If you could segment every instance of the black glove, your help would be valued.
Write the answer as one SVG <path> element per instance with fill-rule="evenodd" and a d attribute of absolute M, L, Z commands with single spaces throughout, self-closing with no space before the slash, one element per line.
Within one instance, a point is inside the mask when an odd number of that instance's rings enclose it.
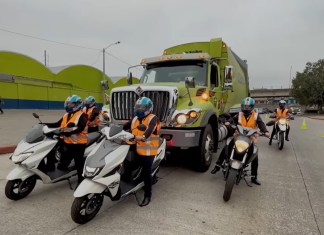
<path fill-rule="evenodd" d="M 71 132 L 62 132 L 62 136 L 63 135 L 67 137 L 70 137 L 71 136 Z"/>

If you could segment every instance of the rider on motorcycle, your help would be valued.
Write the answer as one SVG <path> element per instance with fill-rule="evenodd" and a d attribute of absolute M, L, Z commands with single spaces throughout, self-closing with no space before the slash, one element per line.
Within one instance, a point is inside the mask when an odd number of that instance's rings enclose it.
<path fill-rule="evenodd" d="M 87 122 L 88 128 L 88 133 L 99 131 L 100 120 L 99 117 L 100 110 L 96 107 L 96 101 L 94 97 L 93 96 L 89 96 L 85 98 L 84 103 L 83 111 L 86 115 L 87 113 L 88 120 L 88 124 Z"/>
<path fill-rule="evenodd" d="M 266 127 L 260 116 L 254 109 L 255 102 L 253 98 L 247 97 L 242 100 L 241 107 L 241 112 L 240 112 L 232 118 L 235 123 L 245 127 L 255 128 L 259 128 L 262 133 L 265 133 L 265 136 L 269 137 L 270 135 L 266 128 Z M 225 159 L 228 159 L 229 155 L 229 150 L 233 147 L 234 141 L 232 141 L 229 145 L 225 145 L 218 159 L 214 168 L 210 173 L 214 174 L 219 171 Z M 257 185 L 262 185 L 257 178 L 258 172 L 258 157 L 257 155 L 253 161 L 252 160 L 251 167 L 251 182 Z M 248 155 L 251 156 L 253 152 L 253 148 L 250 148 Z M 253 146 L 257 144 L 256 135 L 253 141 Z M 230 128 L 229 122 L 225 122 L 226 128 Z M 232 132 L 231 128 L 229 131 L 231 134 Z M 233 135 L 237 134 L 234 131 Z"/>
<path fill-rule="evenodd" d="M 277 117 L 277 118 L 281 117 L 290 118 L 291 116 L 290 112 L 289 110 L 285 108 L 286 102 L 287 101 L 281 100 L 279 102 L 279 108 L 275 109 L 273 115 Z M 274 125 L 273 128 L 273 130 L 270 138 L 269 145 L 273 144 L 272 143 L 272 140 L 276 132 L 276 125 Z M 285 140 L 288 141 L 289 141 L 288 134 L 289 136 L 290 127 L 287 123 L 287 126 Z"/>
<path fill-rule="evenodd" d="M 135 137 L 136 145 L 136 152 L 137 158 L 140 164 L 143 168 L 144 186 L 144 198 L 140 206 L 145 206 L 149 204 L 151 200 L 152 192 L 152 176 L 151 174 L 153 161 L 158 149 L 159 145 L 159 132 L 161 127 L 159 119 L 156 115 L 152 114 L 153 110 L 153 102 L 149 98 L 145 97 L 141 97 L 136 101 L 134 109 L 134 118 L 124 126 L 124 129 L 131 129 L 132 133 Z M 141 124 L 143 124 L 147 127 L 145 131 L 141 131 L 136 127 Z"/>

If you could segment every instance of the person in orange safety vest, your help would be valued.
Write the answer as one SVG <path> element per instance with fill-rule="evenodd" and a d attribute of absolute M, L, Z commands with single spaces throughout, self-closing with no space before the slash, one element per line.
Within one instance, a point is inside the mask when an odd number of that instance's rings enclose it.
<path fill-rule="evenodd" d="M 254 109 L 255 102 L 253 98 L 248 97 L 243 99 L 241 105 L 241 111 L 237 115 L 233 117 L 234 122 L 242 126 L 252 128 L 254 129 L 259 128 L 261 132 L 263 132 L 265 136 L 269 137 L 270 135 L 265 125 L 260 116 Z M 228 156 L 228 149 L 232 149 L 234 142 L 233 140 L 229 145 L 230 146 L 225 145 L 224 148 L 219 157 L 214 168 L 210 173 L 214 174 L 220 170 L 224 161 Z M 257 155 L 253 161 L 252 160 L 251 167 L 251 182 L 257 185 L 262 185 L 257 178 L 258 174 L 258 157 Z M 256 138 L 255 136 L 253 142 L 255 146 L 256 143 Z M 248 153 L 252 155 L 253 149 L 252 147 L 250 152 Z M 225 122 L 225 126 L 230 124 Z M 231 132 L 231 130 L 228 131 Z"/>
<path fill-rule="evenodd" d="M 82 108 L 83 103 L 81 98 L 77 95 L 73 95 L 66 98 L 64 105 L 66 112 L 62 118 L 58 122 L 54 123 L 43 123 L 51 128 L 61 127 L 63 131 L 62 133 L 63 139 L 63 147 L 64 151 L 60 160 L 57 166 L 57 169 L 67 171 L 70 163 L 74 159 L 77 171 L 78 177 L 78 185 L 83 179 L 82 175 L 84 163 L 84 154 L 87 142 L 87 115 L 83 113 Z"/>
<path fill-rule="evenodd" d="M 277 117 L 277 118 L 282 117 L 290 118 L 291 116 L 290 112 L 289 110 L 285 108 L 286 102 L 287 101 L 281 100 L 279 102 L 279 108 L 275 109 L 273 115 Z M 272 144 L 272 140 L 276 132 L 276 125 L 273 125 L 273 131 L 272 131 L 269 143 L 270 146 Z M 288 141 L 289 141 L 289 135 L 290 127 L 287 123 L 287 128 L 285 136 L 285 140 Z"/>
<path fill-rule="evenodd" d="M 99 131 L 100 120 L 99 117 L 100 111 L 96 106 L 96 101 L 94 97 L 92 96 L 88 96 L 84 101 L 84 106 L 83 111 L 86 115 L 87 113 L 88 121 L 87 123 L 88 127 L 88 133 Z"/>
<path fill-rule="evenodd" d="M 141 97 L 136 101 L 134 109 L 134 118 L 128 123 L 124 127 L 124 129 L 131 129 L 132 133 L 135 137 L 136 147 L 136 152 L 137 158 L 139 162 L 143 169 L 144 185 L 144 198 L 140 206 L 145 206 L 149 204 L 151 200 L 152 192 L 152 178 L 151 174 L 153 161 L 158 149 L 159 145 L 159 134 L 161 127 L 159 119 L 156 115 L 152 114 L 153 108 L 153 103 L 149 98 L 145 97 Z M 145 131 L 141 131 L 136 127 L 141 124 L 143 124 L 147 127 Z"/>

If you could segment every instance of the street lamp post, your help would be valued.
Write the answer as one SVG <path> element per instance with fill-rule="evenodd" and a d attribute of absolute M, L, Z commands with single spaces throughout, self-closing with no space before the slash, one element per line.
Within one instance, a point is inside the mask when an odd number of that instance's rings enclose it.
<path fill-rule="evenodd" d="M 289 85 L 289 89 L 291 89 L 292 84 L 291 75 L 292 69 L 292 65 L 290 68 L 290 76 Z"/>
<path fill-rule="evenodd" d="M 102 82 L 102 89 L 103 101 L 103 105 L 105 105 L 105 89 L 107 88 L 106 85 L 107 82 L 105 78 L 105 54 L 107 49 L 112 46 L 120 43 L 120 41 L 117 41 L 117 42 L 109 44 L 108 46 L 103 48 L 102 53 L 103 51 L 103 70 L 102 77 L 103 75 Z"/>

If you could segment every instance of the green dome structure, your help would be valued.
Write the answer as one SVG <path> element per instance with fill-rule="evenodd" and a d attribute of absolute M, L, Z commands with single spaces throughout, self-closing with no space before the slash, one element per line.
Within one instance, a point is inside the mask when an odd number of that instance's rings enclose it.
<path fill-rule="evenodd" d="M 0 95 L 5 102 L 5 109 L 63 109 L 63 103 L 68 95 L 76 94 L 83 98 L 90 96 L 94 96 L 100 106 L 103 106 L 103 93 L 101 83 L 103 79 L 102 71 L 87 65 L 74 65 L 48 68 L 38 61 L 28 56 L 13 52 L 5 51 L 0 51 Z M 108 85 L 108 89 L 104 90 L 107 95 L 113 87 L 127 85 L 127 77 L 122 78 L 114 84 L 111 79 L 105 75 Z M 138 83 L 138 79 L 134 78 L 134 83 Z"/>

